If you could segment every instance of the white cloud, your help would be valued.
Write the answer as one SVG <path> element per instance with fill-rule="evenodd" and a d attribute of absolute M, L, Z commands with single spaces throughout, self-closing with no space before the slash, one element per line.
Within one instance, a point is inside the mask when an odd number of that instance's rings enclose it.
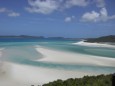
<path fill-rule="evenodd" d="M 82 15 L 81 21 L 86 22 L 94 22 L 103 21 L 103 22 L 111 19 L 115 19 L 115 15 L 109 16 L 108 17 L 108 13 L 105 7 L 105 0 L 28 0 L 29 6 L 25 8 L 28 12 L 35 13 L 49 14 L 54 12 L 57 11 L 68 9 L 74 6 L 80 6 L 82 7 L 87 6 L 91 4 L 96 4 L 97 7 L 100 7 L 101 11 L 100 9 L 100 12 L 93 11 L 89 12 L 86 12 L 86 13 Z M 66 17 L 65 20 L 65 22 L 69 22 L 73 20 L 74 18 L 73 19 L 71 15 L 70 17 Z M 5 10 L 6 9 L 1 9 L 3 10 L 0 10 L 1 12 Z"/>
<path fill-rule="evenodd" d="M 100 18 L 102 21 L 106 21 L 108 18 L 108 13 L 106 9 L 107 8 L 102 8 L 100 11 Z"/>
<path fill-rule="evenodd" d="M 96 6 L 99 7 L 105 7 L 105 0 L 93 0 L 96 2 Z"/>
<path fill-rule="evenodd" d="M 106 21 L 111 19 L 115 19 L 115 15 L 109 16 L 108 17 L 108 13 L 105 7 L 105 0 L 28 0 L 29 6 L 30 7 L 26 7 L 26 10 L 32 13 L 36 13 L 49 14 L 55 12 L 53 11 L 65 10 L 63 9 L 68 9 L 74 6 L 81 6 L 83 7 L 93 3 L 93 4 L 95 3 L 97 7 L 100 7 L 101 8 L 100 12 L 93 11 L 89 12 L 87 12 L 84 14 L 83 15 L 81 19 L 81 21 L 86 22 L 91 22 Z M 71 17 L 66 17 L 65 20 L 65 22 L 69 22 L 73 20 L 71 19 L 75 19 Z M 9 13 L 8 16 L 20 16 L 20 14 L 19 13 L 15 14 L 17 13 Z M 1 10 L 0 8 L 0 12 L 3 12 L 7 10 L 8 9 L 3 8 Z"/>
<path fill-rule="evenodd" d="M 100 12 L 92 11 L 93 12 L 88 12 L 84 14 L 83 15 L 81 19 L 81 21 L 86 22 L 92 22 L 105 21 L 112 19 L 115 19 L 115 15 L 109 16 L 108 17 L 108 13 L 106 9 L 107 8 L 101 8 Z"/>
<path fill-rule="evenodd" d="M 8 14 L 8 16 L 15 17 L 20 16 L 20 14 L 15 12 L 12 12 Z"/>
<path fill-rule="evenodd" d="M 86 6 L 90 3 L 89 2 L 88 0 L 67 0 L 65 4 L 66 7 L 69 8 L 73 6 Z"/>
<path fill-rule="evenodd" d="M 74 18 L 75 20 L 75 16 L 69 16 L 71 17 L 67 17 L 65 18 L 65 22 L 71 22 Z"/>
<path fill-rule="evenodd" d="M 82 21 L 86 22 L 89 21 L 94 21 L 94 22 L 98 21 L 99 16 L 100 14 L 94 11 L 90 12 L 88 12 L 83 15 L 82 17 Z"/>
<path fill-rule="evenodd" d="M 53 12 L 58 10 L 62 10 L 70 8 L 74 6 L 82 6 L 82 7 L 86 6 L 93 3 L 91 2 L 94 2 L 95 3 L 97 7 L 104 7 L 105 5 L 105 1 L 103 0 L 28 0 L 28 2 L 30 6 L 25 8 L 26 10 L 32 13 L 36 13 L 49 14 Z"/>
<path fill-rule="evenodd" d="M 0 8 L 0 13 L 3 13 L 7 11 L 6 8 Z"/>
<path fill-rule="evenodd" d="M 70 22 L 72 20 L 71 17 L 66 17 L 65 20 L 65 22 Z"/>
<path fill-rule="evenodd" d="M 8 16 L 13 17 L 20 16 L 20 13 L 15 12 L 6 8 L 0 8 L 0 13 L 6 13 Z"/>
<path fill-rule="evenodd" d="M 109 19 L 115 19 L 115 15 L 111 15 L 113 16 L 109 16 Z"/>
<path fill-rule="evenodd" d="M 36 13 L 49 14 L 55 11 L 60 10 L 67 9 L 74 6 L 87 6 L 89 4 L 89 0 L 28 0 L 28 2 L 30 6 L 25 8 L 26 10 L 32 13 Z"/>
<path fill-rule="evenodd" d="M 29 4 L 31 7 L 27 7 L 26 10 L 28 10 L 28 11 L 33 13 L 33 12 L 47 14 L 52 13 L 54 11 L 58 9 L 59 5 L 59 2 L 61 1 L 51 0 L 28 0 Z"/>

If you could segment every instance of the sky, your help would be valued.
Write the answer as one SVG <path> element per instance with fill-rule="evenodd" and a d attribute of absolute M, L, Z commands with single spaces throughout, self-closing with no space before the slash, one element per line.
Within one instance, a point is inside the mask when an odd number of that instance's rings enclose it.
<path fill-rule="evenodd" d="M 78 38 L 96 37 L 108 35 L 115 35 L 115 0 L 0 0 L 0 35 L 31 35 L 35 36 L 56 37 Z"/>

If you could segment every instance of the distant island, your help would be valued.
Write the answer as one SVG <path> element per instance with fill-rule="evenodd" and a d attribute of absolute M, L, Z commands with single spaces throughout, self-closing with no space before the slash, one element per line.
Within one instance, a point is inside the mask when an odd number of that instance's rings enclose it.
<path fill-rule="evenodd" d="M 65 40 L 63 39 L 74 40 L 81 40 L 85 39 L 85 42 L 92 42 L 90 43 L 97 42 L 115 42 L 115 35 L 104 36 L 96 38 L 72 38 L 58 37 L 47 37 L 47 38 L 43 36 L 37 36 L 23 35 L 18 35 L 20 36 L 12 35 L 8 35 L 6 36 L 0 36 L 0 38 L 31 38 L 44 39 L 60 39 Z"/>
<path fill-rule="evenodd" d="M 23 35 L 16 36 L 14 35 L 9 35 L 7 36 L 0 36 L 0 38 L 45 38 L 42 36 L 35 36 Z"/>
<path fill-rule="evenodd" d="M 36 36 L 24 35 L 18 35 L 20 36 L 12 35 L 7 35 L 3 36 L 0 36 L 0 38 L 31 38 L 44 39 L 63 39 L 61 40 L 68 39 L 73 40 L 84 39 L 82 38 L 71 38 L 59 37 L 48 37 L 40 36 Z"/>
<path fill-rule="evenodd" d="M 86 42 L 92 42 L 90 43 L 97 42 L 115 42 L 115 35 L 111 35 L 107 36 L 103 36 L 98 38 L 90 38 L 86 39 L 85 43 Z"/>

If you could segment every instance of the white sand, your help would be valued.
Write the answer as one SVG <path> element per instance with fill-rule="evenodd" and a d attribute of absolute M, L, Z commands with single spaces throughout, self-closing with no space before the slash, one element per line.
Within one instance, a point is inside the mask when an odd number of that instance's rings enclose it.
<path fill-rule="evenodd" d="M 49 62 L 58 63 L 73 64 L 86 64 L 93 65 L 106 66 L 110 66 L 115 67 L 115 58 L 110 58 L 95 56 L 88 55 L 76 53 L 67 52 L 54 50 L 49 49 L 40 47 L 37 47 L 36 50 L 41 53 L 44 57 L 40 59 L 38 59 L 38 61 L 42 61 Z"/>
<path fill-rule="evenodd" d="M 10 66 L 11 71 L 8 76 L 4 78 L 0 78 L 0 86 L 25 86 L 38 85 L 38 84 L 40 85 L 44 83 L 49 83 L 47 82 L 53 81 L 58 79 L 62 79 L 64 80 L 70 78 L 83 77 L 85 75 L 97 75 L 102 73 L 91 72 L 93 73 L 89 72 L 83 71 L 69 71 L 65 70 L 49 69 L 50 68 L 46 69 L 48 68 L 37 67 L 22 65 L 15 64 L 11 63 L 5 63 L 7 64 L 11 65 Z"/>
<path fill-rule="evenodd" d="M 111 48 L 115 48 L 115 46 L 113 45 L 112 45 L 105 43 L 92 43 L 81 41 L 80 42 L 74 43 L 72 44 L 77 45 L 83 46 L 94 47 L 102 47 Z"/>
<path fill-rule="evenodd" d="M 24 65 L 17 64 L 5 62 L 2 62 L 2 65 L 0 65 L 1 68 L 0 71 L 4 71 L 5 72 L 1 72 L 0 79 L 0 86 L 29 86 L 33 85 L 37 86 L 39 83 L 39 85 L 50 82 L 51 81 L 57 80 L 58 79 L 62 79 L 64 80 L 70 78 L 74 78 L 83 77 L 85 75 L 96 75 L 101 74 L 103 73 L 95 72 L 79 71 L 75 70 L 77 71 L 66 70 L 52 69 L 48 68 L 36 67 Z M 112 59 L 104 59 L 104 58 L 97 60 L 99 59 L 95 58 L 91 59 L 90 57 L 87 57 L 87 55 L 83 55 L 83 56 L 79 54 L 67 53 L 59 51 L 55 51 L 43 48 L 38 47 L 37 50 L 38 51 L 43 54 L 44 54 L 45 57 L 40 61 L 47 61 L 58 62 L 75 63 L 79 62 L 77 63 L 84 63 L 82 62 L 88 63 L 88 62 L 92 64 L 93 64 L 93 61 L 95 65 L 97 61 L 97 63 L 103 65 L 101 64 L 105 65 L 106 60 L 110 63 L 107 63 L 109 66 L 112 65 L 115 60 L 113 58 L 113 62 Z M 76 55 L 78 55 L 77 59 L 76 56 Z M 105 71 L 104 74 L 106 74 Z M 102 61 L 100 61 L 98 60 L 100 60 Z M 105 60 L 103 61 L 101 60 Z M 86 57 L 83 57 L 84 56 Z"/>

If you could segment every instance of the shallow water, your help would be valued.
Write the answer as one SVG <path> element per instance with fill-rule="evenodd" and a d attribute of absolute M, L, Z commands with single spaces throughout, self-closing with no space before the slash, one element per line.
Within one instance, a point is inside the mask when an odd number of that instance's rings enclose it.
<path fill-rule="evenodd" d="M 115 58 L 115 49 L 113 48 L 96 47 L 88 47 L 84 46 L 74 45 L 72 43 L 78 42 L 81 40 L 67 40 L 45 39 L 25 39 L 17 38 L 19 39 L 13 38 L 14 39 L 8 38 L 4 38 L 6 39 L 1 38 L 3 39 L 0 39 L 0 48 L 4 48 L 4 50 L 2 50 L 2 58 L 0 59 L 13 62 L 20 64 L 30 65 L 34 66 L 43 67 L 66 70 L 77 70 L 92 71 L 103 72 L 110 73 L 114 73 L 115 71 L 115 67 L 96 66 L 88 65 L 78 64 L 80 65 L 66 64 L 52 63 L 44 62 L 34 61 L 44 57 L 43 56 L 43 55 L 36 51 L 35 48 L 36 46 L 40 46 L 48 48 L 57 49 L 55 50 L 69 51 L 69 52 L 85 54 L 97 56 L 101 56 L 109 58 Z"/>

